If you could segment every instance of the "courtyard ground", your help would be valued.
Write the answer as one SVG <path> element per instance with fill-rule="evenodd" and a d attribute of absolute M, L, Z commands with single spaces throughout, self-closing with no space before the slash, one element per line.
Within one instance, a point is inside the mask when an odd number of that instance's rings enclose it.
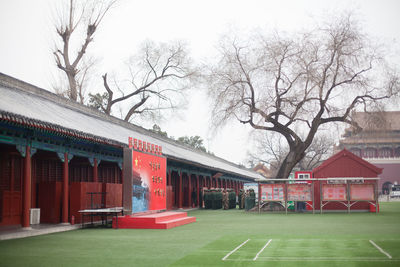
<path fill-rule="evenodd" d="M 326 213 L 322 214 L 296 213 L 283 214 L 269 213 L 249 213 L 242 210 L 197 210 L 189 212 L 188 216 L 197 216 L 197 222 L 168 230 L 140 230 L 91 228 L 18 239 L 0 241 L 0 266 L 179 266 L 400 266 L 400 202 L 381 203 L 380 213 Z"/>

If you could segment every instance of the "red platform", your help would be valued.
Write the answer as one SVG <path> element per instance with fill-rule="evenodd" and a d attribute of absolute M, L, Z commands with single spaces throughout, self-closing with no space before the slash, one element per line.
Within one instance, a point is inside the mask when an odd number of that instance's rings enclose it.
<path fill-rule="evenodd" d="M 186 224 L 191 223 L 196 221 L 196 217 L 187 217 L 187 212 L 160 212 L 162 213 L 157 213 L 141 215 L 134 215 L 118 217 L 118 228 L 125 229 L 167 229 L 180 226 Z M 116 228 L 116 222 L 114 217 L 113 220 L 113 228 Z"/>

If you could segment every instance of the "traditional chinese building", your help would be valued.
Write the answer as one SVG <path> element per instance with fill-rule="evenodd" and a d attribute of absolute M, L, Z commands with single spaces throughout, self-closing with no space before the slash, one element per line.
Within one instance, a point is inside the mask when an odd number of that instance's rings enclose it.
<path fill-rule="evenodd" d="M 378 176 L 382 179 L 379 182 L 380 192 L 387 193 L 390 184 L 400 183 L 400 111 L 392 112 L 376 112 L 372 113 L 358 112 L 354 114 L 353 118 L 363 130 L 360 131 L 353 127 L 346 129 L 345 133 L 337 149 L 345 148 L 353 153 L 378 167 L 383 169 L 383 173 Z"/>
<path fill-rule="evenodd" d="M 264 164 L 260 163 L 259 163 L 252 169 L 256 172 L 260 173 L 263 177 L 267 178 L 271 178 L 273 175 L 271 170 L 267 168 Z"/>
<path fill-rule="evenodd" d="M 73 215 L 79 223 L 78 210 L 100 204 L 97 198 L 101 197 L 100 205 L 108 207 L 122 207 L 122 180 L 123 148 L 128 147 L 128 138 L 132 137 L 162 146 L 162 153 L 167 159 L 167 197 L 167 208 L 172 209 L 192 206 L 192 192 L 196 192 L 198 198 L 201 187 L 242 188 L 244 182 L 251 182 L 260 177 L 258 173 L 242 168 L 225 160 L 180 144 L 140 127 L 100 112 L 4 74 L 0 73 L 0 226 L 19 224 L 23 227 L 30 227 L 30 208 L 39 208 L 41 223 L 68 223 Z"/>

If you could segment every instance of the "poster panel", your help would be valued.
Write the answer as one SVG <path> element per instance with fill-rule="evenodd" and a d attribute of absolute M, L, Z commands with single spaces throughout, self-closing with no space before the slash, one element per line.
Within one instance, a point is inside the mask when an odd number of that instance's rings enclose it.
<path fill-rule="evenodd" d="M 132 170 L 133 174 L 132 189 L 132 213 L 152 210 L 162 210 L 166 209 L 166 158 L 159 155 L 132 150 Z"/>
<path fill-rule="evenodd" d="M 374 201 L 375 199 L 374 189 L 374 185 L 372 184 L 351 184 L 350 187 L 350 200 L 355 201 Z"/>
<path fill-rule="evenodd" d="M 288 196 L 287 195 L 288 201 L 312 201 L 312 195 L 311 184 L 288 184 L 287 188 L 287 192 Z"/>
<path fill-rule="evenodd" d="M 346 184 L 323 184 L 322 187 L 322 200 L 325 201 L 346 201 L 347 199 L 347 193 Z"/>
<path fill-rule="evenodd" d="M 262 184 L 261 187 L 261 200 L 266 201 L 284 201 L 285 199 L 285 197 L 284 184 Z"/>

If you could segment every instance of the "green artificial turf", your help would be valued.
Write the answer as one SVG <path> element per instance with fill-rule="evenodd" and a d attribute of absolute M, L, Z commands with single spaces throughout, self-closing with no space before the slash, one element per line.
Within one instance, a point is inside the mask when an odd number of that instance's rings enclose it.
<path fill-rule="evenodd" d="M 340 266 L 400 266 L 400 202 L 396 203 L 381 203 L 381 212 L 377 214 L 371 213 L 354 213 L 294 214 L 249 213 L 242 210 L 200 210 L 189 212 L 188 216 L 197 216 L 197 222 L 168 230 L 151 230 L 105 229 L 99 228 L 85 229 L 28 238 L 0 241 L 0 266 L 169 266 Z M 224 257 L 247 239 L 251 239 L 239 249 L 222 261 Z M 374 242 L 393 258 L 390 259 L 371 244 L 369 240 Z M 255 261 L 253 259 L 269 240 L 272 240 Z"/>

